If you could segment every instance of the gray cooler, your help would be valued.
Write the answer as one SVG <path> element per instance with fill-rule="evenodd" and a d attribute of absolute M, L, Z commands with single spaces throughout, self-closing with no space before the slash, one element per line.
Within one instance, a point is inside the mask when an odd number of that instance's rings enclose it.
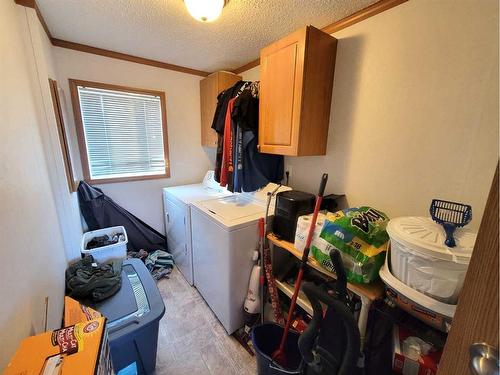
<path fill-rule="evenodd" d="M 106 316 L 111 354 L 114 369 L 117 373 L 122 369 L 134 363 L 139 374 L 151 374 L 155 371 L 157 349 L 159 322 L 165 312 L 164 303 L 154 280 L 141 260 L 137 259 L 128 259 L 123 261 L 122 274 L 122 287 L 114 296 L 92 306 Z"/>

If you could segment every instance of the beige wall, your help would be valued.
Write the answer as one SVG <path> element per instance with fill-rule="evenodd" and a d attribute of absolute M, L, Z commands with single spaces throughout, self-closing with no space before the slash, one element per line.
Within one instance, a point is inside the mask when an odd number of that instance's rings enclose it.
<path fill-rule="evenodd" d="M 471 225 L 475 228 L 479 225 L 498 157 L 498 2 L 494 0 L 472 1 L 461 1 L 459 6 L 453 0 L 412 0 L 334 34 L 339 40 L 338 46 L 327 154 L 322 157 L 286 157 L 285 166 L 291 169 L 291 183 L 295 188 L 315 192 L 322 172 L 329 172 L 328 192 L 346 193 L 349 205 L 371 205 L 384 211 L 392 217 L 406 215 L 428 215 L 428 208 L 432 197 L 469 203 L 473 206 L 474 218 Z M 243 79 L 258 79 L 259 71 L 258 67 L 243 73 Z"/>
<path fill-rule="evenodd" d="M 215 149 L 201 147 L 199 97 L 199 83 L 200 77 L 132 63 L 55 47 L 54 51 L 58 72 L 58 78 L 65 94 L 66 105 L 69 115 L 68 128 L 72 142 L 72 153 L 76 165 L 80 166 L 73 115 L 69 93 L 68 82 L 69 78 L 103 82 L 134 87 L 153 89 L 165 91 L 167 100 L 167 113 L 171 174 L 171 178 L 155 180 L 106 184 L 98 186 L 108 195 L 125 208 L 158 230 L 164 233 L 164 223 L 162 207 L 161 189 L 168 186 L 200 182 L 215 158 Z"/>
<path fill-rule="evenodd" d="M 40 130 L 44 147 L 46 162 L 50 166 L 49 173 L 52 189 L 64 242 L 67 258 L 73 260 L 80 257 L 80 247 L 82 228 L 79 211 L 77 194 L 69 192 L 63 158 L 48 79 L 57 79 L 55 62 L 53 55 L 53 48 L 38 18 L 34 9 L 26 8 L 26 22 L 21 24 L 26 30 L 25 35 L 30 37 L 24 42 L 27 46 L 29 65 L 31 67 L 33 79 L 37 82 L 36 89 L 36 96 L 40 121 Z M 67 121 L 67 112 L 63 112 L 64 117 Z"/>
<path fill-rule="evenodd" d="M 44 297 L 49 296 L 48 328 L 53 329 L 59 327 L 62 315 L 66 258 L 51 185 L 41 132 L 43 125 L 40 116 L 40 102 L 38 82 L 34 79 L 30 45 L 25 43 L 30 37 L 27 27 L 29 17 L 24 8 L 15 5 L 13 1 L 1 1 L 0 6 L 0 56 L 0 119 L 0 253 L 2 257 L 0 264 L 0 369 L 4 368 L 14 353 L 21 339 L 43 330 L 44 316 Z"/>

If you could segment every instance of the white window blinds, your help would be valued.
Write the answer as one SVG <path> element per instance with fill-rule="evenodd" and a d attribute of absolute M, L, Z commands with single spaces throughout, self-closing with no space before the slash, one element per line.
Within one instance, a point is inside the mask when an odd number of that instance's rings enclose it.
<path fill-rule="evenodd" d="M 165 174 L 166 168 L 166 163 L 164 150 L 161 100 L 158 96 L 78 86 L 78 92 L 89 166 L 90 178 L 94 180 L 103 179 L 125 177 L 157 175 Z"/>

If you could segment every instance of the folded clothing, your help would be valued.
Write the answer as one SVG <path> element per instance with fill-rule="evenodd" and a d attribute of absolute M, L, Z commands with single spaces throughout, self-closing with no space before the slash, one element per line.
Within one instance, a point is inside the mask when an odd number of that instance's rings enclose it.
<path fill-rule="evenodd" d="M 98 302 L 110 297 L 116 293 L 121 287 L 121 278 L 122 260 L 117 260 L 110 263 L 97 264 L 90 254 L 80 260 L 70 265 L 66 271 L 65 275 L 66 283 L 66 294 L 76 299 L 85 299 L 89 298 L 93 301 Z"/>

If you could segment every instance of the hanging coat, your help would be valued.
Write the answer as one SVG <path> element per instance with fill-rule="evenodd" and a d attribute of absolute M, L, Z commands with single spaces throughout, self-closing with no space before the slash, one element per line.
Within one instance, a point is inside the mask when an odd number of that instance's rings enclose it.
<path fill-rule="evenodd" d="M 224 131 L 223 148 L 223 153 L 221 166 L 220 181 L 220 185 L 224 187 L 227 185 L 229 191 L 234 191 L 232 190 L 233 184 L 234 162 L 233 153 L 234 155 L 234 128 L 231 115 L 235 99 L 234 98 L 229 101 L 227 108 L 226 117 L 226 122 Z"/>
<path fill-rule="evenodd" d="M 270 182 L 276 183 L 280 183 L 283 178 L 284 168 L 284 157 L 281 155 L 275 155 L 262 153 L 257 150 L 258 136 L 259 99 L 254 96 L 249 88 L 242 92 L 235 101 L 232 113 L 233 121 L 237 123 L 236 144 L 234 157 L 235 161 L 235 191 L 244 191 L 248 192 L 257 190 L 265 186 Z"/>
<path fill-rule="evenodd" d="M 215 174 L 214 179 L 218 182 L 220 182 L 221 174 L 221 169 L 223 152 L 224 142 L 224 133 L 227 109 L 228 104 L 231 99 L 235 97 L 241 88 L 246 82 L 241 81 L 237 81 L 234 85 L 220 93 L 217 98 L 217 104 L 212 124 L 212 128 L 217 132 L 218 136 L 217 151 L 216 150 Z"/>

